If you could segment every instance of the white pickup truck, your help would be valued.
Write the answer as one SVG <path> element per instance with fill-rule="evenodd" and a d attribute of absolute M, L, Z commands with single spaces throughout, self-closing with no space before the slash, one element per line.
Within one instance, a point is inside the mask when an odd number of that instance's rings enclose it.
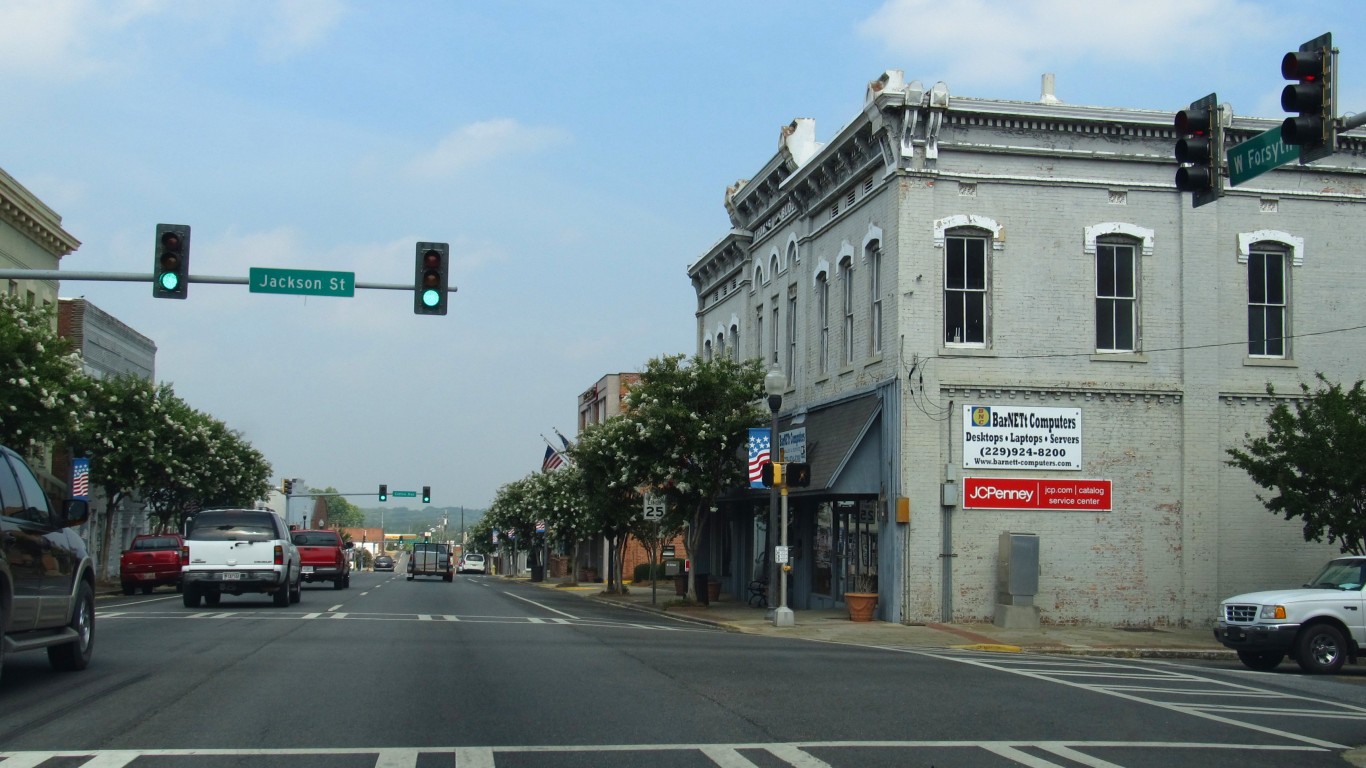
<path fill-rule="evenodd" d="M 241 595 L 247 593 L 272 594 L 275 606 L 285 607 L 301 600 L 301 557 L 284 522 L 272 511 L 264 509 L 215 509 L 202 511 L 189 519 L 186 525 L 182 563 L 183 602 L 186 607 L 197 608 L 202 600 L 209 606 L 217 606 L 223 594 Z"/>
<path fill-rule="evenodd" d="M 1267 671 L 1274 669 L 1288 654 L 1306 673 L 1335 673 L 1348 660 L 1356 663 L 1361 646 L 1366 644 L 1366 556 L 1344 556 L 1330 561 L 1316 577 L 1303 587 L 1237 595 L 1221 602 L 1213 634 L 1220 643 L 1236 651 L 1243 664 L 1254 670 Z"/>

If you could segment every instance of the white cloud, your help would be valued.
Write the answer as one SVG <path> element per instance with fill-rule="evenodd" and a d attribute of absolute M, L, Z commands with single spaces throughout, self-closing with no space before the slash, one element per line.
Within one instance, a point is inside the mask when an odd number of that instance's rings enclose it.
<path fill-rule="evenodd" d="M 408 167 L 414 175 L 434 177 L 455 175 L 482 164 L 486 164 L 513 155 L 532 155 L 563 143 L 568 139 L 560 129 L 549 127 L 527 126 L 510 117 L 472 123 L 459 128 L 441 140 L 436 147 L 416 158 Z"/>
<path fill-rule="evenodd" d="M 271 9 L 264 19 L 265 29 L 261 42 L 261 49 L 268 58 L 279 59 L 313 47 L 326 38 L 346 14 L 346 6 L 338 0 L 278 0 L 266 6 Z"/>
<path fill-rule="evenodd" d="M 1138 64 L 1155 68 L 1191 66 L 1191 51 L 1247 45 L 1261 23 L 1239 25 L 1240 35 L 1221 34 L 1238 19 L 1265 19 L 1267 9 L 1243 0 L 1145 0 L 1141 2 L 1098 2 L 1094 0 L 889 0 L 859 26 L 859 32 L 900 55 L 915 56 L 922 67 L 932 60 L 934 70 L 957 84 L 983 85 L 997 79 L 1016 83 L 1021 78 L 1033 79 L 1067 64 L 1082 63 L 1102 68 Z M 922 73 L 906 72 L 909 79 L 917 79 Z"/>
<path fill-rule="evenodd" d="M 87 76 L 109 67 L 109 60 L 96 50 L 103 39 L 144 17 L 157 11 L 160 5 L 159 0 L 128 0 L 124 2 L 98 2 L 94 0 L 8 0 L 0 4 L 0 73 L 18 73 L 60 80 L 76 79 Z"/>

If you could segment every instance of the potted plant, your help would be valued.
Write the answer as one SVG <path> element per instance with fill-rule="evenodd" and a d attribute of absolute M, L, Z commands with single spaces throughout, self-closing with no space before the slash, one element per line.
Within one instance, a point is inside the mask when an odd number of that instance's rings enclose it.
<path fill-rule="evenodd" d="M 876 590 L 876 576 L 865 574 L 858 574 L 854 580 L 855 590 L 844 593 L 844 600 L 850 616 L 851 621 L 867 622 L 872 620 L 876 611 L 878 599 L 878 594 Z"/>

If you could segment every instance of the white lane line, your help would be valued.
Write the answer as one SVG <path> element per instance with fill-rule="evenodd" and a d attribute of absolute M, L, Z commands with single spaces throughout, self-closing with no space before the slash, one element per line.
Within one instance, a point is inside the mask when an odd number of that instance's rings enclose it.
<path fill-rule="evenodd" d="M 1012 746 L 1003 744 L 987 744 L 982 747 L 987 751 L 1029 768 L 1065 768 L 1057 763 L 1035 757 Z"/>
<path fill-rule="evenodd" d="M 433 620 L 431 615 L 423 614 L 418 614 L 418 621 L 431 621 Z"/>
<path fill-rule="evenodd" d="M 541 619 L 536 617 L 528 617 L 527 619 L 528 623 L 536 624 L 540 624 L 547 623 L 546 620 Z"/>
<path fill-rule="evenodd" d="M 455 761 L 455 768 L 494 768 L 495 764 L 492 748 L 458 748 L 454 750 Z"/>
<path fill-rule="evenodd" d="M 788 744 L 767 747 L 767 751 L 780 759 L 797 768 L 832 768 L 829 764 L 817 758 L 794 745 Z"/>
<path fill-rule="evenodd" d="M 722 747 L 702 746 L 699 751 L 720 768 L 758 768 L 756 764 L 742 756 L 736 749 L 729 747 Z"/>
<path fill-rule="evenodd" d="M 460 617 L 453 615 L 443 615 L 442 617 L 445 621 L 454 622 L 460 622 Z"/>
<path fill-rule="evenodd" d="M 529 603 L 547 611 L 558 614 L 567 618 L 577 620 L 578 617 L 562 611 L 558 610 L 521 596 L 505 591 L 504 594 L 509 596 Z"/>
<path fill-rule="evenodd" d="M 385 749 L 380 751 L 377 757 L 375 768 L 416 768 L 420 753 L 417 749 Z"/>
<path fill-rule="evenodd" d="M 314 612 L 316 613 L 309 613 L 305 614 L 300 618 L 305 619 L 314 619 L 318 618 L 323 614 Z"/>
<path fill-rule="evenodd" d="M 348 617 L 348 613 L 342 612 L 336 612 L 329 618 L 336 619 L 344 619 Z"/>
<path fill-rule="evenodd" d="M 1086 766 L 1090 768 L 1124 768 L 1123 766 L 1085 754 L 1062 744 L 1052 744 L 1044 743 L 1039 746 L 1045 750 L 1066 759 Z"/>
<path fill-rule="evenodd" d="M 341 608 L 343 604 L 339 604 L 332 606 L 325 610 L 328 612 L 334 612 Z"/>
<path fill-rule="evenodd" d="M 111 751 L 98 754 L 82 764 L 80 768 L 123 768 L 139 758 L 139 753 L 135 751 Z"/>

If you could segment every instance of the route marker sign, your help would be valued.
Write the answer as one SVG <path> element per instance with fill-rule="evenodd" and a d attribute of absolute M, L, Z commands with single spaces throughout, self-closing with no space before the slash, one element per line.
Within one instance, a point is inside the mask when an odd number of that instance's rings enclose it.
<path fill-rule="evenodd" d="M 1238 185 L 1274 168 L 1300 158 L 1300 146 L 1285 144 L 1282 139 L 1281 126 L 1276 126 L 1226 150 L 1226 155 L 1230 186 Z"/>
<path fill-rule="evenodd" d="M 251 267 L 249 271 L 249 292 L 342 297 L 353 297 L 355 285 L 354 272 L 348 272 L 263 268 Z"/>

